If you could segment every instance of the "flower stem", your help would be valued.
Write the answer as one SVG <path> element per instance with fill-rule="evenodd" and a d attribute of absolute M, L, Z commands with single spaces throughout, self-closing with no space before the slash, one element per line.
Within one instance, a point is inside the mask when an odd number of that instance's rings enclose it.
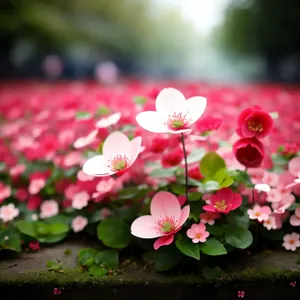
<path fill-rule="evenodd" d="M 188 172 L 187 155 L 185 146 L 184 135 L 185 134 L 181 133 L 181 140 L 183 148 L 184 159 L 185 163 L 185 191 L 186 201 L 188 201 Z"/>

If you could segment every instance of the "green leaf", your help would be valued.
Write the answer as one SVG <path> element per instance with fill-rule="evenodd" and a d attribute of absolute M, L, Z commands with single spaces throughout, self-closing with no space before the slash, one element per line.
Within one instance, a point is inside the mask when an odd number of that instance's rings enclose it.
<path fill-rule="evenodd" d="M 193 221 L 198 222 L 199 220 L 199 216 L 202 210 L 200 205 L 198 204 L 200 203 L 191 203 L 190 206 L 190 211 L 189 218 L 195 220 Z"/>
<path fill-rule="evenodd" d="M 63 272 L 63 268 L 61 263 L 58 259 L 57 261 L 49 260 L 48 262 L 47 260 L 46 266 L 49 271 L 53 271 L 62 273 Z"/>
<path fill-rule="evenodd" d="M 38 235 L 38 233 L 35 226 L 35 223 L 30 221 L 21 220 L 14 223 L 18 230 L 23 234 L 36 238 Z"/>
<path fill-rule="evenodd" d="M 90 274 L 97 277 L 101 277 L 107 275 L 108 271 L 108 270 L 102 267 L 99 267 L 94 265 L 89 268 L 89 270 Z"/>
<path fill-rule="evenodd" d="M 203 184 L 203 189 L 207 192 L 216 191 L 214 190 L 219 190 L 220 188 L 220 186 L 218 182 L 214 181 L 208 181 Z"/>
<path fill-rule="evenodd" d="M 108 247 L 119 249 L 125 248 L 129 245 L 131 236 L 129 226 L 123 221 L 119 219 L 115 218 L 107 218 L 100 223 L 97 228 L 97 235 L 100 240 Z"/>
<path fill-rule="evenodd" d="M 191 192 L 189 193 L 188 194 L 188 200 L 191 201 L 196 201 L 201 200 L 202 196 L 202 194 L 198 192 Z"/>
<path fill-rule="evenodd" d="M 138 214 L 138 209 L 136 205 L 135 206 L 127 207 L 121 207 L 118 211 L 118 217 L 124 221 L 128 223 L 130 222 L 130 223 L 135 219 Z"/>
<path fill-rule="evenodd" d="M 206 229 L 210 234 L 220 236 L 224 234 L 226 230 L 226 225 L 222 224 L 207 225 L 206 223 Z"/>
<path fill-rule="evenodd" d="M 198 260 L 200 260 L 200 252 L 199 245 L 195 243 L 192 242 L 192 240 L 186 237 L 179 235 L 177 235 L 176 244 L 176 246 L 184 255 L 189 256 Z"/>
<path fill-rule="evenodd" d="M 230 245 L 236 248 L 243 249 L 245 249 L 249 247 L 253 242 L 253 237 L 250 231 L 242 227 L 233 227 L 227 229 L 225 235 L 225 241 Z"/>
<path fill-rule="evenodd" d="M 48 229 L 50 233 L 50 234 L 55 235 L 60 235 L 68 232 L 69 231 L 69 227 L 67 225 L 60 223 L 52 223 L 54 224 L 50 224 L 48 225 Z"/>
<path fill-rule="evenodd" d="M 6 228 L 1 228 L 0 226 L 0 250 L 3 249 L 11 250 L 13 251 L 20 252 L 21 250 L 21 246 L 20 235 L 16 228 L 10 226 Z"/>
<path fill-rule="evenodd" d="M 210 281 L 216 280 L 220 278 L 223 274 L 222 270 L 218 267 L 213 267 L 215 268 L 205 268 L 202 270 L 202 274 L 204 278 Z"/>
<path fill-rule="evenodd" d="M 153 170 L 150 174 L 151 177 L 160 178 L 169 177 L 173 177 L 175 172 L 177 168 L 178 167 L 174 167 L 170 168 L 165 168 L 157 169 Z"/>
<path fill-rule="evenodd" d="M 246 230 L 249 226 L 249 223 L 250 221 L 247 213 L 239 210 L 234 210 L 236 211 L 231 211 L 226 217 L 226 218 L 230 225 L 240 227 L 246 228 Z"/>
<path fill-rule="evenodd" d="M 59 223 L 63 224 L 68 225 L 70 226 L 74 217 L 69 215 L 64 215 L 60 214 L 55 216 L 54 216 L 46 219 L 45 222 L 49 223 L 47 224 Z"/>
<path fill-rule="evenodd" d="M 80 250 L 78 254 L 79 261 L 81 265 L 90 266 L 94 263 L 94 260 L 96 256 L 98 253 L 96 250 L 89 248 L 84 248 Z"/>
<path fill-rule="evenodd" d="M 39 236 L 36 238 L 39 242 L 44 243 L 50 244 L 59 242 L 60 241 L 64 240 L 67 236 L 67 234 L 62 234 L 60 235 L 56 235 L 50 236 L 52 235 L 46 236 Z"/>
<path fill-rule="evenodd" d="M 147 98 L 142 96 L 135 96 L 133 99 L 134 102 L 139 105 L 143 105 L 147 102 Z"/>
<path fill-rule="evenodd" d="M 214 238 L 209 238 L 204 244 L 200 245 L 200 250 L 204 253 L 208 255 L 216 256 L 219 255 L 223 255 L 227 253 L 227 252 L 223 244 Z"/>
<path fill-rule="evenodd" d="M 104 116 L 109 115 L 110 111 L 109 108 L 108 108 L 105 106 L 100 106 L 97 110 L 95 114 L 95 117 Z"/>
<path fill-rule="evenodd" d="M 200 164 L 200 172 L 206 177 L 210 177 L 214 175 L 217 171 L 223 168 L 226 168 L 225 162 L 217 153 L 213 152 L 209 152 L 201 159 Z"/>
<path fill-rule="evenodd" d="M 99 253 L 95 256 L 94 263 L 98 265 L 103 266 L 109 269 L 115 269 L 117 268 L 119 263 L 119 259 L 118 252 L 115 250 L 108 250 L 104 251 L 98 252 Z"/>
<path fill-rule="evenodd" d="M 49 227 L 49 225 L 41 221 L 38 221 L 34 223 L 38 234 L 38 236 L 42 236 L 49 235 L 50 233 L 48 225 Z"/>
<path fill-rule="evenodd" d="M 178 264 L 181 260 L 182 259 L 182 255 L 177 249 L 177 248 L 168 246 L 164 246 L 157 250 L 154 254 L 154 266 L 156 271 L 161 272 L 168 270 L 172 268 Z"/>
<path fill-rule="evenodd" d="M 205 154 L 205 150 L 202 148 L 194 149 L 187 157 L 187 163 L 190 164 L 197 162 L 201 160 Z"/>
<path fill-rule="evenodd" d="M 90 113 L 85 111 L 78 111 L 76 114 L 76 120 L 87 120 L 92 118 L 90 117 L 92 117 Z"/>
<path fill-rule="evenodd" d="M 170 189 L 172 193 L 179 195 L 185 195 L 185 186 L 177 184 L 178 183 L 173 183 L 170 185 Z"/>
<path fill-rule="evenodd" d="M 234 179 L 228 175 L 230 174 L 226 168 L 223 168 L 219 170 L 215 173 L 215 175 L 208 179 L 215 181 L 219 183 L 220 187 L 220 188 L 224 188 L 229 186 L 233 184 L 234 183 Z"/>

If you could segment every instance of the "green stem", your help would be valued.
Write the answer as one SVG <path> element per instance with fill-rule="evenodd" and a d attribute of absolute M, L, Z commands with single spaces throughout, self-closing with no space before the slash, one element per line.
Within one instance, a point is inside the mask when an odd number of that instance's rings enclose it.
<path fill-rule="evenodd" d="M 182 132 L 181 135 L 181 140 L 183 148 L 184 159 L 185 163 L 185 189 L 186 201 L 188 201 L 188 172 L 187 155 L 185 145 L 184 136 Z"/>

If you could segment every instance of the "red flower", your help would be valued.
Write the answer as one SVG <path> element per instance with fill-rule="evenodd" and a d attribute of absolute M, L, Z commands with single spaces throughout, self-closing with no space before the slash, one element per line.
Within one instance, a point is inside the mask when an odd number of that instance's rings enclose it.
<path fill-rule="evenodd" d="M 40 196 L 36 195 L 29 197 L 27 204 L 27 209 L 30 210 L 34 210 L 38 209 L 42 202 L 42 200 Z"/>
<path fill-rule="evenodd" d="M 188 172 L 188 176 L 193 179 L 198 180 L 202 180 L 200 179 L 204 178 L 202 174 L 201 175 L 199 167 L 198 165 L 194 167 L 189 169 Z"/>
<path fill-rule="evenodd" d="M 175 166 L 179 165 L 182 161 L 184 157 L 183 152 L 180 148 L 178 148 L 174 150 L 169 152 L 164 153 L 162 157 L 162 166 L 166 167 Z"/>
<path fill-rule="evenodd" d="M 160 153 L 164 152 L 167 147 L 168 147 L 169 143 L 168 139 L 160 137 L 154 137 L 151 142 L 149 146 L 149 150 L 154 153 Z"/>
<path fill-rule="evenodd" d="M 238 291 L 238 297 L 240 298 L 244 298 L 245 294 L 245 292 L 243 291 Z"/>
<path fill-rule="evenodd" d="M 263 138 L 267 136 L 271 131 L 273 127 L 273 120 L 271 116 L 267 112 L 263 111 L 259 106 L 253 106 L 255 107 L 250 107 L 242 111 L 238 117 L 237 122 L 237 129 L 236 131 L 239 136 L 246 138 L 250 138 L 254 137 L 259 138 Z"/>
<path fill-rule="evenodd" d="M 200 132 L 203 133 L 217 130 L 223 123 L 223 119 L 219 117 L 208 116 L 198 120 L 195 125 L 196 129 Z"/>
<path fill-rule="evenodd" d="M 216 194 L 212 195 L 210 200 L 210 204 L 204 206 L 203 208 L 205 211 L 219 213 L 224 213 L 226 214 L 233 210 L 237 209 L 242 203 L 242 198 L 240 194 L 234 192 L 229 188 L 224 188 L 216 192 Z"/>
<path fill-rule="evenodd" d="M 30 250 L 35 251 L 36 251 L 40 250 L 40 246 L 39 242 L 35 241 L 37 242 L 30 242 L 29 245 Z"/>
<path fill-rule="evenodd" d="M 258 140 L 255 138 L 245 138 L 238 140 L 233 146 L 233 152 L 237 160 L 243 165 L 248 168 L 255 168 L 260 166 L 264 158 L 265 154 L 264 148 L 262 143 Z"/>

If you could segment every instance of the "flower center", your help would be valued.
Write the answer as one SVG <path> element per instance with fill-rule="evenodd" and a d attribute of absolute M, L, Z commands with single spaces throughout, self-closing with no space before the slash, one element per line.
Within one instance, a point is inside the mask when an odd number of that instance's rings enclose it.
<path fill-rule="evenodd" d="M 195 236 L 195 238 L 200 239 L 202 235 L 201 233 L 196 233 Z"/>
<path fill-rule="evenodd" d="M 263 131 L 263 127 L 262 124 L 256 121 L 248 121 L 247 124 L 249 129 L 255 132 L 261 132 Z"/>
<path fill-rule="evenodd" d="M 292 245 L 295 244 L 295 240 L 290 240 L 290 244 Z"/>
<path fill-rule="evenodd" d="M 261 213 L 260 212 L 256 212 L 255 215 L 257 217 L 261 216 Z"/>
<path fill-rule="evenodd" d="M 222 200 L 216 201 L 215 205 L 214 206 L 217 210 L 221 211 L 225 211 L 227 209 L 228 205 L 227 205 L 225 200 L 224 199 Z"/>
<path fill-rule="evenodd" d="M 191 122 L 191 118 L 189 119 L 187 118 L 187 114 L 183 114 L 182 112 L 178 113 L 174 113 L 171 115 L 169 115 L 169 118 L 166 123 L 169 129 L 173 130 L 177 130 L 186 129 L 188 128 Z"/>
<path fill-rule="evenodd" d="M 129 160 L 126 155 L 116 155 L 116 156 L 109 159 L 109 163 L 108 167 L 113 171 L 120 171 L 128 167 L 130 161 Z"/>
<path fill-rule="evenodd" d="M 172 217 L 166 216 L 165 218 L 160 220 L 154 223 L 157 225 L 157 229 L 161 232 L 165 234 L 173 232 L 176 228 L 177 221 L 173 215 Z"/>

